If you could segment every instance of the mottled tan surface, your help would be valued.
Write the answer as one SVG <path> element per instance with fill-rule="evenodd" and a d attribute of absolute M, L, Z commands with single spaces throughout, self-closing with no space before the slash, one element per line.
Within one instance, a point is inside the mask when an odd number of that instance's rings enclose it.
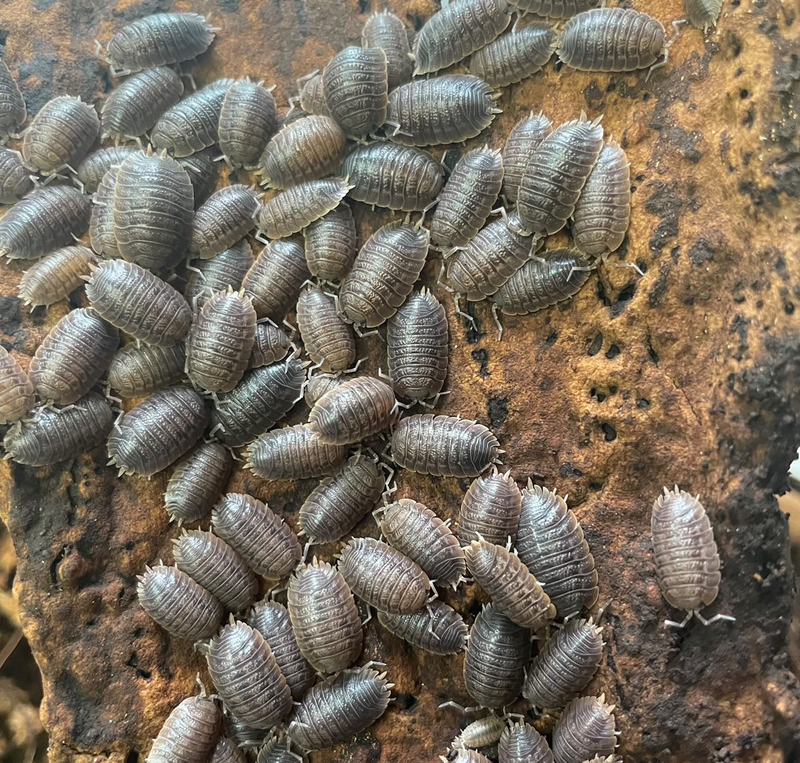
<path fill-rule="evenodd" d="M 486 305 L 476 307 L 481 334 L 451 321 L 451 393 L 442 408 L 491 424 L 508 452 L 506 459 L 521 485 L 530 476 L 569 495 L 599 563 L 602 601 L 613 598 L 603 667 L 590 688 L 615 701 L 622 752 L 628 761 L 784 761 L 797 746 L 800 693 L 785 652 L 793 583 L 786 547 L 787 525 L 774 500 L 798 442 L 800 342 L 795 311 L 800 295 L 798 96 L 800 18 L 795 0 L 726 0 L 718 31 L 706 36 L 687 28 L 672 48 L 670 64 L 645 83 L 644 74 L 594 75 L 555 67 L 505 92 L 492 130 L 466 146 L 499 145 L 514 123 L 531 109 L 542 109 L 556 121 L 603 114 L 605 129 L 622 143 L 632 161 L 634 215 L 622 256 L 647 272 L 641 280 L 631 270 L 602 268 L 572 302 L 532 317 L 507 319 L 505 341 L 496 343 Z M 166 478 L 116 480 L 101 449 L 71 463 L 36 470 L 2 463 L 3 509 L 20 558 L 16 584 L 22 622 L 44 675 L 43 722 L 50 733 L 51 761 L 142 760 L 165 715 L 193 686 L 203 660 L 186 645 L 168 639 L 136 605 L 134 579 L 148 561 L 170 558 L 167 518 L 161 504 Z M 323 65 L 334 52 L 357 41 L 371 3 L 366 0 L 253 0 L 116 2 L 7 0 L 0 7 L 0 33 L 33 113 L 53 94 L 67 91 L 98 102 L 111 83 L 93 55 L 94 37 L 107 41 L 115 27 L 150 11 L 190 8 L 210 15 L 222 30 L 211 51 L 191 70 L 200 84 L 219 76 L 250 75 L 278 85 L 275 96 L 285 106 L 295 78 Z M 317 761 L 434 761 L 463 720 L 435 706 L 446 697 L 466 701 L 459 659 L 417 655 L 371 621 L 363 658 L 385 660 L 399 698 L 380 722 L 350 745 L 312 756 Z M 666 632 L 660 622 L 669 615 L 656 585 L 649 540 L 649 506 L 661 487 L 675 483 L 701 494 L 715 524 L 725 569 L 721 597 L 709 611 L 732 613 L 738 622 Z M 68 304 L 24 316 L 14 295 L 22 267 L 15 263 L 0 270 L 0 330 L 23 364 Z M 425 502 L 445 517 L 454 515 L 468 483 L 400 474 L 399 494 Z M 299 504 L 315 484 L 270 484 L 239 474 L 232 485 L 266 499 L 294 523 Z M 436 8 L 432 0 L 386 2 L 415 26 Z M 480 595 L 474 586 L 446 596 L 469 616 L 479 610 Z M 680 0 L 664 0 L 646 7 L 666 24 L 682 15 Z M 390 214 L 356 212 L 364 237 Z M 373 370 L 385 364 L 379 340 L 365 340 Z M 432 284 L 439 263 L 431 262 L 424 277 Z"/>

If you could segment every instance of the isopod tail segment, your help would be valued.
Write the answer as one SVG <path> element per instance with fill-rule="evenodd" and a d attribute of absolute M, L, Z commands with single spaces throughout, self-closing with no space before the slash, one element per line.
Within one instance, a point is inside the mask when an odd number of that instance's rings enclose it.
<path fill-rule="evenodd" d="M 704 626 L 708 626 L 720 621 L 736 622 L 736 618 L 732 616 L 719 613 L 707 619 L 701 614 L 699 610 L 689 610 L 683 620 L 679 622 L 668 619 L 664 621 L 664 627 L 671 627 L 681 629 L 685 627 L 694 616 Z"/>

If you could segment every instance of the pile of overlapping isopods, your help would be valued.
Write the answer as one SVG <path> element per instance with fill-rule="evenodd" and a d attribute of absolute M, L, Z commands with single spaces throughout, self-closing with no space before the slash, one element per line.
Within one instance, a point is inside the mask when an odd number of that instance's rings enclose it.
<path fill-rule="evenodd" d="M 575 515 L 555 492 L 530 482 L 524 490 L 496 467 L 503 452 L 489 428 L 455 416 L 404 413 L 414 403 L 432 407 L 443 392 L 448 362 L 448 324 L 444 307 L 429 289 L 414 290 L 432 245 L 445 254 L 448 289 L 473 301 L 489 298 L 506 314 L 527 314 L 575 294 L 594 264 L 621 245 L 630 214 L 628 163 L 620 147 L 584 116 L 554 128 L 545 115 L 532 113 L 515 127 L 502 152 L 482 148 L 463 155 L 444 184 L 444 167 L 421 147 L 458 143 L 481 134 L 495 118 L 500 87 L 533 75 L 557 49 L 563 62 L 585 70 L 619 71 L 655 66 L 668 46 L 661 23 L 639 11 L 594 7 L 588 0 L 457 0 L 436 13 L 420 30 L 412 49 L 404 22 L 386 10 L 369 17 L 361 44 L 338 52 L 322 73 L 310 75 L 282 126 L 271 91 L 248 79 L 218 80 L 188 95 L 176 66 L 206 51 L 218 30 L 192 12 L 150 15 L 119 30 L 107 45 L 106 59 L 120 83 L 97 111 L 76 97 L 60 96 L 46 104 L 25 129 L 20 152 L 0 147 L 0 202 L 13 205 L 0 220 L 0 253 L 13 260 L 38 260 L 21 277 L 20 298 L 33 308 L 61 301 L 84 283 L 88 307 L 72 310 L 53 327 L 24 371 L 10 353 L 0 356 L 0 401 L 6 457 L 31 467 L 57 463 L 106 442 L 110 461 L 121 473 L 148 477 L 176 463 L 165 493 L 166 510 L 179 526 L 211 521 L 211 529 L 185 529 L 174 541 L 174 567 L 157 563 L 139 579 L 138 602 L 172 636 L 202 644 L 215 694 L 184 699 L 167 718 L 147 760 L 193 763 L 244 760 L 244 748 L 259 746 L 259 763 L 287 763 L 301 753 L 346 742 L 385 713 L 392 685 L 374 663 L 353 667 L 361 654 L 364 628 L 353 595 L 376 610 L 380 625 L 422 651 L 464 656 L 464 681 L 471 700 L 491 713 L 464 728 L 449 752 L 461 763 L 487 761 L 475 748 L 496 744 L 501 763 L 574 763 L 614 756 L 615 719 L 603 696 L 580 696 L 603 659 L 600 620 L 580 617 L 599 598 L 596 566 Z M 656 501 L 652 528 L 659 578 L 669 603 L 696 615 L 718 595 L 719 561 L 709 521 L 699 500 L 675 488 Z M 236 449 L 246 445 L 247 468 L 264 480 L 323 479 L 301 506 L 297 535 L 272 508 L 248 494 L 224 493 Z M 455 532 L 429 508 L 409 498 L 391 502 L 393 467 L 430 475 L 477 478 L 466 492 Z M 386 323 L 388 376 L 358 375 L 356 334 Z M 383 225 L 358 250 L 356 227 L 347 199 L 422 216 Z M 491 600 L 469 629 L 460 614 L 438 597 L 437 587 L 477 583 Z M 22 95 L 4 63 L 0 68 L 0 129 L 10 135 L 27 120 Z M 351 538 L 333 564 L 305 556 L 309 545 L 341 541 L 372 511 L 385 539 Z M 559 715 L 550 743 L 531 726 L 503 714 L 521 695 L 535 708 Z M 265 201 L 246 183 L 216 188 L 220 153 L 232 170 L 256 170 L 273 195 Z M 572 219 L 573 249 L 540 250 L 545 238 Z M 304 396 L 310 408 L 307 424 L 274 428 Z M 569 19 L 560 35 L 550 21 L 511 20 L 513 10 Z M 280 324 L 294 311 L 307 360 Z M 466 59 L 469 72 L 422 78 Z M 254 259 L 247 237 L 256 227 L 265 246 Z M 140 400 L 114 421 L 119 398 Z M 486 224 L 501 194 L 508 212 Z M 548 635 L 531 662 L 532 634 Z M 173 286 L 188 257 L 183 295 Z M 392 467 L 377 453 L 389 436 Z M 79 243 L 88 227 L 91 249 Z"/>

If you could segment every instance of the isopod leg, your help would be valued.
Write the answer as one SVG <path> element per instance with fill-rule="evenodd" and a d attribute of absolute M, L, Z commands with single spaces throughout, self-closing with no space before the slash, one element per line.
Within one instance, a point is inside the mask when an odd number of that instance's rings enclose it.
<path fill-rule="evenodd" d="M 439 709 L 452 708 L 466 715 L 469 714 L 473 714 L 479 712 L 482 708 L 479 706 L 473 706 L 465 707 L 451 700 L 439 704 Z"/>
<path fill-rule="evenodd" d="M 504 329 L 500 320 L 499 315 L 498 307 L 496 303 L 492 303 L 491 309 L 493 320 L 498 330 L 497 340 L 501 342 Z"/>
<path fill-rule="evenodd" d="M 707 626 L 712 624 L 718 621 L 726 621 L 735 622 L 736 618 L 732 616 L 723 614 L 717 614 L 708 619 L 703 617 L 699 611 L 694 611 L 694 616 L 700 621 L 702 625 Z"/>
<path fill-rule="evenodd" d="M 695 613 L 693 611 L 689 611 L 683 620 L 679 622 L 671 620 L 664 620 L 664 627 L 684 628 Z"/>

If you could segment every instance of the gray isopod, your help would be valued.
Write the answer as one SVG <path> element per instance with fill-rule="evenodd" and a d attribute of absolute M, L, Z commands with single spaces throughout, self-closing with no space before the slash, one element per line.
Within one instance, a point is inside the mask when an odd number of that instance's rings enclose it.
<path fill-rule="evenodd" d="M 297 302 L 296 312 L 298 328 L 306 351 L 315 365 L 325 371 L 344 371 L 352 366 L 356 357 L 356 345 L 352 327 L 339 314 L 334 298 L 326 294 L 318 286 L 308 285 L 301 293 Z"/>
<path fill-rule="evenodd" d="M 166 488 L 164 500 L 166 510 L 172 521 L 177 521 L 179 524 L 193 522 L 209 514 L 218 500 L 228 481 L 232 468 L 233 460 L 229 451 L 220 444 L 211 442 L 201 442 L 177 463 Z"/>
<path fill-rule="evenodd" d="M 247 186 L 240 184 L 235 184 L 222 188 L 213 194 L 196 210 L 189 247 L 190 252 L 195 256 L 203 258 L 210 258 L 228 249 L 250 233 L 255 226 L 254 216 L 259 208 L 259 197 Z"/>
<path fill-rule="evenodd" d="M 269 318 L 274 321 L 281 321 L 294 306 L 303 284 L 309 277 L 302 241 L 298 236 L 270 242 L 259 254 L 242 281 L 242 287 L 246 295 L 252 298 L 254 307 L 259 318 Z"/>
<path fill-rule="evenodd" d="M 111 387 L 119 397 L 128 398 L 142 396 L 181 382 L 184 378 L 185 352 L 183 341 L 168 347 L 129 344 L 117 351 L 108 369 L 108 380 Z"/>
<path fill-rule="evenodd" d="M 506 726 L 498 744 L 498 763 L 554 763 L 553 755 L 545 738 L 531 725 L 522 721 Z"/>
<path fill-rule="evenodd" d="M 119 251 L 114 220 L 113 204 L 119 167 L 115 166 L 106 171 L 99 184 L 96 192 L 93 197 L 89 227 L 89 235 L 91 248 L 99 255 L 117 259 L 121 256 Z"/>
<path fill-rule="evenodd" d="M 311 375 L 306 386 L 304 396 L 305 401 L 309 408 L 313 407 L 317 400 L 330 390 L 348 381 L 348 376 L 342 375 L 322 374 Z"/>
<path fill-rule="evenodd" d="M 230 286 L 235 292 L 241 288 L 244 278 L 254 261 L 250 243 L 244 239 L 209 259 L 195 259 L 187 269 L 189 273 L 184 293 L 187 302 L 195 308 L 202 308 L 215 292 L 226 292 Z"/>
<path fill-rule="evenodd" d="M 200 695 L 185 699 L 173 709 L 161 728 L 148 755 L 146 763 L 196 763 L 201 760 L 208 760 L 217 745 L 222 719 L 222 715 L 215 701 Z"/>
<path fill-rule="evenodd" d="M 90 273 L 90 266 L 96 264 L 98 259 L 88 247 L 77 245 L 62 248 L 46 256 L 27 269 L 20 280 L 18 295 L 24 304 L 34 306 L 45 305 L 49 306 L 64 299 L 81 286 Z"/>
<path fill-rule="evenodd" d="M 465 727 L 457 737 L 453 739 L 451 746 L 453 750 L 485 747 L 497 743 L 506 727 L 506 720 L 501 716 L 490 715 L 472 722 Z"/>
<path fill-rule="evenodd" d="M 214 749 L 211 757 L 209 763 L 248 763 L 244 753 L 235 742 L 222 735 L 218 741 Z"/>
<path fill-rule="evenodd" d="M 27 114 L 25 102 L 18 85 L 2 57 L 0 55 L 0 136 L 4 137 L 16 131 L 25 121 Z"/>
<path fill-rule="evenodd" d="M 715 27 L 719 18 L 722 6 L 722 0 L 684 0 L 684 7 L 689 20 L 694 26 L 707 32 L 710 27 Z"/>
<path fill-rule="evenodd" d="M 297 753 L 291 750 L 291 740 L 287 737 L 280 738 L 274 735 L 259 751 L 256 759 L 256 763 L 297 763 Z"/>
<path fill-rule="evenodd" d="M 0 204 L 14 204 L 28 194 L 35 187 L 29 171 L 22 163 L 22 157 L 19 152 L 0 146 Z M 2 60 L 0 60 L 0 66 L 2 66 Z"/>
<path fill-rule="evenodd" d="M 492 763 L 490 759 L 477 751 L 462 748 L 456 750 L 456 754 L 454 758 L 452 758 L 451 763 Z"/>
<path fill-rule="evenodd" d="M 265 740 L 272 733 L 265 730 L 252 728 L 231 714 L 225 716 L 225 728 L 226 732 L 242 750 L 249 750 L 264 744 Z M 285 761 L 285 763 L 297 763 L 293 758 L 291 761 Z"/>
<path fill-rule="evenodd" d="M 212 147 L 185 157 L 177 158 L 178 163 L 186 171 L 194 191 L 194 203 L 195 209 L 206 201 L 216 187 L 220 170 L 220 163 L 215 160 L 216 152 Z"/>
<path fill-rule="evenodd" d="M 76 174 L 79 182 L 83 184 L 83 190 L 90 194 L 95 192 L 107 171 L 120 164 L 131 155 L 141 151 L 137 147 L 124 145 L 101 148 L 89 153 L 77 168 Z"/>
<path fill-rule="evenodd" d="M 306 261 L 310 274 L 324 281 L 337 281 L 343 278 L 351 268 L 357 252 L 357 237 L 355 223 L 351 209 L 346 203 L 342 202 L 335 208 L 305 228 L 303 233 L 304 237 Z"/>
<path fill-rule="evenodd" d="M 553 731 L 552 746 L 555 763 L 583 763 L 596 756 L 604 756 L 613 754 L 617 742 L 613 712 L 614 706 L 606 704 L 604 694 L 597 697 L 582 697 L 574 700 L 567 705 Z"/>
<path fill-rule="evenodd" d="M 465 648 L 467 642 L 468 628 L 460 614 L 444 602 L 436 600 L 429 603 L 426 608 L 413 613 L 400 615 L 378 611 L 378 620 L 384 628 L 413 646 L 424 651 L 439 655 L 457 654 Z"/>
<path fill-rule="evenodd" d="M 504 170 L 503 191 L 507 200 L 512 203 L 516 202 L 519 188 L 526 168 L 531 158 L 541 143 L 552 131 L 552 121 L 541 112 L 535 114 L 532 110 L 529 115 L 518 122 L 509 134 L 502 152 Z"/>
<path fill-rule="evenodd" d="M 522 495 L 516 483 L 510 475 L 510 471 L 503 473 L 494 470 L 492 474 L 486 477 L 480 477 L 472 482 L 462 501 L 455 532 L 462 545 L 468 545 L 475 540 L 483 539 L 490 543 L 504 546 L 510 538 L 514 544 L 517 534 L 521 511 Z"/>
<path fill-rule="evenodd" d="M 308 181 L 283 190 L 262 205 L 257 219 L 258 228 L 270 239 L 282 238 L 300 231 L 335 208 L 344 198 L 352 186 L 345 180 L 334 177 Z"/>
<path fill-rule="evenodd" d="M 259 322 L 256 327 L 256 333 L 250 360 L 249 368 L 257 368 L 276 363 L 284 359 L 292 345 L 290 338 L 284 331 L 269 322 Z"/>
<path fill-rule="evenodd" d="M 550 59 L 558 44 L 558 33 L 554 27 L 545 23 L 533 23 L 501 35 L 488 45 L 472 54 L 469 65 L 469 72 L 481 78 L 490 85 L 496 87 L 505 86 L 519 82 L 540 71 Z"/>
<path fill-rule="evenodd" d="M 35 404 L 34 386 L 27 374 L 21 367 L 15 357 L 0 344 L 0 424 L 11 424 L 25 417 L 33 408 Z"/>
<path fill-rule="evenodd" d="M 551 18 L 566 19 L 588 10 L 597 6 L 600 0 L 509 0 L 510 4 L 523 13 L 530 13 Z"/>
<path fill-rule="evenodd" d="M 218 129 L 219 145 L 228 162 L 234 166 L 254 167 L 271 137 L 278 127 L 278 120 L 275 100 L 270 90 L 246 78 L 234 82 L 227 91 L 221 106 Z"/>
<path fill-rule="evenodd" d="M 412 76 L 413 66 L 409 44 L 409 32 L 402 20 L 390 11 L 385 9 L 376 12 L 369 16 L 362 29 L 361 45 L 365 48 L 379 48 L 383 50 L 387 59 L 388 87 L 390 91 L 396 87 L 409 81 Z"/>
<path fill-rule="evenodd" d="M 312 115 L 321 116 L 331 116 L 325 97 L 322 72 L 317 70 L 307 76 L 302 85 L 299 96 L 299 102 L 302 110 Z"/>

